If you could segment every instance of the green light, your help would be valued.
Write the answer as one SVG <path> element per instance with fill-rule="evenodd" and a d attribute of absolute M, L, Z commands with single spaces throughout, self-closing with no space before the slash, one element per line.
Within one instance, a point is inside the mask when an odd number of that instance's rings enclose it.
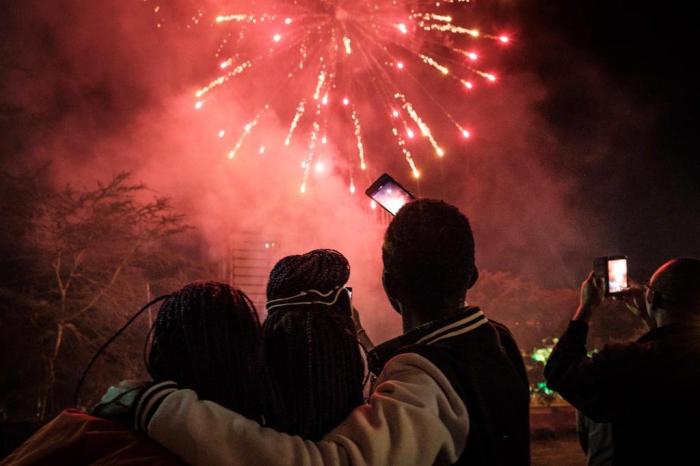
<path fill-rule="evenodd" d="M 545 364 L 550 356 L 552 351 L 552 347 L 546 347 L 542 348 L 535 348 L 530 356 L 532 360 Z"/>
<path fill-rule="evenodd" d="M 546 395 L 550 396 L 554 394 L 554 391 L 548 388 L 546 382 L 542 381 L 544 382 L 539 382 L 537 385 L 537 389 L 541 391 Z"/>

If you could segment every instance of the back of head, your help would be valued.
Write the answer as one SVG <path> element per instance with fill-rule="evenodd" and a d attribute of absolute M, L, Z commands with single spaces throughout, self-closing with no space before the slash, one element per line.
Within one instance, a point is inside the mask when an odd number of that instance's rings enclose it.
<path fill-rule="evenodd" d="M 257 385 L 260 357 L 261 328 L 257 314 L 252 303 L 244 293 L 224 283 L 210 282 L 194 282 L 184 287 L 167 298 L 161 306 L 153 330 L 153 337 L 148 358 L 148 370 L 155 381 L 173 380 L 182 387 L 194 389 L 202 399 L 210 400 L 253 418 L 259 418 L 261 411 L 260 389 Z"/>
<path fill-rule="evenodd" d="M 700 317 L 700 260 L 695 258 L 682 257 L 670 260 L 664 264 L 653 274 L 650 285 L 655 294 L 655 306 L 663 308 L 676 315 L 686 315 L 690 317 Z"/>
<path fill-rule="evenodd" d="M 455 207 L 439 200 L 421 199 L 409 203 L 402 207 L 390 224 L 385 235 L 383 247 L 384 277 L 385 287 L 389 295 L 408 306 L 425 311 L 444 309 L 462 301 L 467 290 L 476 279 L 476 268 L 474 264 L 474 239 L 468 219 Z"/>
<path fill-rule="evenodd" d="M 263 341 L 265 362 L 276 393 L 266 409 L 266 419 L 271 427 L 311 439 L 319 439 L 343 420 L 353 408 L 362 403 L 364 365 L 355 335 L 348 296 L 341 288 L 349 279 L 349 263 L 339 252 L 330 250 L 315 250 L 306 254 L 285 257 L 276 264 L 271 273 L 267 291 L 269 315 L 263 326 Z M 293 298 L 309 290 L 317 290 L 320 294 L 312 293 L 308 301 L 324 295 L 328 296 L 326 304 L 290 304 L 307 301 Z"/>

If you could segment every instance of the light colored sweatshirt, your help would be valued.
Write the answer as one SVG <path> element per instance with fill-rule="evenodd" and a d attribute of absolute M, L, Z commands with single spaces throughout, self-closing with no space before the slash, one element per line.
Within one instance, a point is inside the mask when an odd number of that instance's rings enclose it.
<path fill-rule="evenodd" d="M 427 359 L 414 353 L 396 355 L 387 364 L 375 383 L 375 389 L 367 404 L 357 407 L 343 422 L 320 441 L 314 442 L 263 427 L 256 422 L 209 401 L 201 401 L 192 390 L 168 390 L 150 418 L 144 418 L 148 435 L 189 463 L 204 465 L 286 465 L 292 466 L 321 465 L 389 465 L 393 466 L 451 464 L 457 460 L 464 449 L 469 431 L 469 417 L 465 405 L 443 373 Z"/>

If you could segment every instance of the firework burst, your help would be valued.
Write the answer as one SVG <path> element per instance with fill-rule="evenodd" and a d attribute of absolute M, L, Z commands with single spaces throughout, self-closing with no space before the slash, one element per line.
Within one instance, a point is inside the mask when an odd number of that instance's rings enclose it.
<path fill-rule="evenodd" d="M 215 17 L 214 23 L 226 36 L 216 52 L 219 74 L 196 91 L 195 109 L 201 109 L 222 87 L 235 85 L 239 80 L 268 85 L 273 78 L 279 89 L 268 89 L 243 130 L 232 136 L 236 138 L 228 154 L 230 159 L 246 147 L 246 137 L 258 126 L 264 125 L 268 109 L 273 108 L 279 116 L 289 115 L 287 135 L 280 143 L 282 150 L 288 150 L 293 141 L 305 148 L 301 161 L 302 169 L 300 191 L 305 193 L 310 169 L 329 139 L 352 141 L 350 150 L 339 150 L 347 159 L 346 167 L 350 193 L 355 193 L 355 171 L 366 174 L 374 162 L 367 140 L 367 128 L 376 135 L 384 131 L 393 142 L 391 150 L 405 159 L 412 176 L 419 179 L 421 172 L 408 144 L 414 145 L 413 152 L 431 152 L 440 159 L 448 154 L 439 139 L 455 135 L 462 139 L 470 138 L 471 132 L 448 111 L 432 89 L 453 85 L 455 92 L 468 93 L 482 82 L 496 82 L 496 75 L 478 67 L 479 55 L 474 48 L 476 41 L 487 40 L 497 44 L 508 44 L 508 36 L 484 34 L 474 27 L 453 19 L 464 17 L 469 1 L 454 0 L 426 2 L 417 0 L 263 0 L 258 4 L 250 2 L 248 11 L 226 11 Z M 439 120 L 438 132 L 432 129 L 428 122 Z M 249 143 L 251 152 L 265 152 Z"/>

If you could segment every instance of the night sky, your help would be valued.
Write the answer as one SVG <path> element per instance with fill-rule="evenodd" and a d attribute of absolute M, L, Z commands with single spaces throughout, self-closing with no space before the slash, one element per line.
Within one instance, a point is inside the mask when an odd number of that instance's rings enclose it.
<path fill-rule="evenodd" d="M 588 270 L 593 256 L 614 253 L 629 254 L 632 277 L 643 281 L 663 260 L 680 255 L 700 256 L 699 162 L 697 157 L 698 113 L 698 72 L 692 68 L 696 53 L 698 15 L 680 7 L 647 2 L 573 1 L 476 1 L 471 9 L 483 21 L 513 35 L 512 49 L 500 58 L 501 89 L 480 97 L 496 124 L 510 125 L 508 103 L 523 97 L 518 124 L 529 131 L 520 136 L 522 143 L 507 145 L 508 129 L 489 129 L 487 119 L 480 121 L 485 137 L 475 143 L 494 159 L 508 152 L 526 151 L 508 174 L 508 156 L 493 167 L 477 158 L 462 166 L 448 165 L 425 179 L 422 192 L 455 202 L 475 220 L 477 239 L 508 228 L 512 220 L 518 221 L 513 234 L 499 233 L 504 241 L 484 241 L 483 262 L 487 268 L 511 270 L 550 286 L 574 286 Z M 106 173 L 102 152 L 110 152 L 94 141 L 121 139 L 148 147 L 151 131 L 133 129 L 143 110 L 170 112 L 171 97 L 207 80 L 209 56 L 191 50 L 188 38 L 159 42 L 142 2 L 19 2 L 0 0 L 0 62 L 2 66 L 0 142 L 2 168 L 12 170 L 48 155 L 64 173 L 92 167 L 98 174 Z M 154 171 L 146 162 L 149 152 L 114 160 L 114 169 L 137 162 Z M 537 194 L 520 219 L 521 207 L 507 204 L 542 190 L 542 205 Z M 542 176 L 521 175 L 520 163 L 531 156 Z M 156 179 L 156 188 L 176 197 L 179 193 Z M 496 205 L 503 208 L 502 219 L 481 212 L 493 212 Z M 164 2 L 185 10 L 194 2 Z M 464 180 L 464 172 L 472 169 L 477 179 Z M 547 271 L 556 266 L 563 272 L 551 278 Z M 178 129 L 196 130 L 183 119 Z M 200 45 L 207 51 L 217 43 L 212 40 Z M 477 192 L 461 185 L 483 184 Z M 551 243 L 550 259 L 540 253 Z M 33 114 L 29 125 L 24 114 Z M 558 224 L 571 223 L 559 231 Z M 18 75 L 25 81 L 18 88 Z M 170 161 L 165 169 L 178 166 Z"/>
<path fill-rule="evenodd" d="M 643 279 L 665 259 L 680 255 L 700 256 L 700 161 L 698 157 L 699 103 L 697 53 L 698 40 L 696 26 L 699 16 L 684 3 L 669 5 L 656 2 L 616 2 L 594 0 L 590 1 L 542 1 L 502 2 L 500 11 L 514 12 L 512 17 L 527 33 L 522 42 L 528 51 L 522 55 L 524 62 L 513 66 L 531 66 L 551 91 L 540 110 L 570 150 L 549 161 L 555 169 L 582 179 L 582 187 L 575 202 L 606 218 L 614 227 L 607 244 L 630 256 L 638 279 Z M 607 146 L 603 160 L 590 160 L 589 148 L 602 143 Z"/>

